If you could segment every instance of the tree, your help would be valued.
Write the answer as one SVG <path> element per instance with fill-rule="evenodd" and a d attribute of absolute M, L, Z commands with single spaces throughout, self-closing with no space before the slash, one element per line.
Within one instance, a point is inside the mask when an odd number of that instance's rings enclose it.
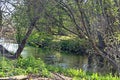
<path fill-rule="evenodd" d="M 118 28 L 119 30 L 119 23 L 116 22 L 119 22 L 119 9 L 115 4 L 117 0 L 102 0 L 89 0 L 86 2 L 83 1 L 85 0 L 70 0 L 65 2 L 60 0 L 61 1 L 55 0 L 61 8 L 62 9 L 66 12 L 69 17 L 74 24 L 74 26 L 72 27 L 76 28 L 77 32 L 72 32 L 74 33 L 80 37 L 80 38 L 84 38 L 88 40 L 91 47 L 95 52 L 92 54 L 99 55 L 103 58 L 107 60 L 113 66 L 116 71 L 120 72 L 120 67 L 119 63 L 120 59 L 120 52 L 118 47 L 119 45 L 118 39 L 117 41 L 115 33 L 119 33 Z M 103 45 L 101 49 L 102 42 L 103 44 L 104 42 L 104 47 Z M 98 44 L 97 40 L 98 40 L 100 44 Z M 101 39 L 103 39 L 101 44 Z M 99 33 L 99 34 L 97 33 L 98 31 Z M 69 28 L 68 30 L 70 31 Z M 110 41 L 111 40 L 113 41 Z"/>
<path fill-rule="evenodd" d="M 46 1 L 47 0 L 28 0 L 30 1 L 26 0 L 25 3 L 25 4 L 27 7 L 28 8 L 27 13 L 29 17 L 30 23 L 27 31 L 25 35 L 18 48 L 17 51 L 16 51 L 14 56 L 12 57 L 17 58 L 18 58 L 23 50 L 25 46 L 26 42 L 28 38 L 32 32 L 34 28 L 36 25 L 37 20 L 39 20 L 44 9 L 44 5 Z"/>
<path fill-rule="evenodd" d="M 23 4 L 25 8 L 26 6 L 26 13 L 28 17 L 29 22 L 29 26 L 26 28 L 28 28 L 26 33 L 20 43 L 17 50 L 14 55 L 10 56 L 8 56 L 8 58 L 17 59 L 20 55 L 25 46 L 26 43 L 28 38 L 32 32 L 35 27 L 37 22 L 40 18 L 42 15 L 44 10 L 44 6 L 46 2 L 46 0 L 24 0 L 20 2 L 22 3 L 22 6 Z M 4 3 L 8 3 L 15 7 L 15 9 L 20 7 L 18 6 L 21 4 L 17 4 L 15 5 L 14 3 L 7 1 Z M 17 2 L 16 0 L 15 2 Z"/>
<path fill-rule="evenodd" d="M 0 28 L 2 24 L 2 12 L 1 8 L 2 6 L 0 6 Z M 1 1 L 0 4 L 1 5 Z"/>
<path fill-rule="evenodd" d="M 0 0 L 0 32 L 2 29 L 2 2 Z"/>
<path fill-rule="evenodd" d="M 10 57 L 13 58 L 18 58 L 20 55 L 22 51 L 25 46 L 26 42 L 28 38 L 32 32 L 34 28 L 35 28 L 40 31 L 40 28 L 36 24 L 40 22 L 41 21 L 44 23 L 40 25 L 46 24 L 49 25 L 49 31 L 51 29 L 50 26 L 57 26 L 59 27 L 59 31 L 63 29 L 62 28 L 76 35 L 80 38 L 84 38 L 89 41 L 89 43 L 92 51 L 93 50 L 94 51 L 93 54 L 98 55 L 107 60 L 114 68 L 120 72 L 120 64 L 119 66 L 120 60 L 120 52 L 118 49 L 119 43 L 117 39 L 116 38 L 116 32 L 118 35 L 120 27 L 120 25 L 119 20 L 120 22 L 120 15 L 119 10 L 120 10 L 118 2 L 119 3 L 120 1 L 118 0 L 51 0 L 51 4 L 49 1 L 50 0 L 24 0 L 23 2 L 26 9 L 25 12 L 26 10 L 25 15 L 26 13 L 28 17 L 28 24 L 27 31 L 25 35 L 21 41 L 19 47 L 14 56 Z"/>

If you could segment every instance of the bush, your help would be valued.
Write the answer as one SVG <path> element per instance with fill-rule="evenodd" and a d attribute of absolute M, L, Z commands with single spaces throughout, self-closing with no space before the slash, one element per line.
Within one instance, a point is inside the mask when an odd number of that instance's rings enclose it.
<path fill-rule="evenodd" d="M 30 57 L 26 58 L 21 58 L 17 60 L 13 60 L 15 61 L 11 60 L 11 61 L 6 59 L 2 60 L 1 59 L 0 68 L 0 77 L 8 76 L 12 76 L 25 74 L 29 74 L 30 73 L 39 75 L 47 77 L 51 76 L 50 73 L 46 68 L 44 62 L 40 59 L 36 59 L 33 57 Z"/>
<path fill-rule="evenodd" d="M 60 41 L 61 49 L 61 50 L 73 53 L 78 54 L 82 54 L 86 53 L 86 49 L 88 48 L 87 43 L 87 41 L 83 39 L 72 39 L 68 40 L 64 40 Z"/>
<path fill-rule="evenodd" d="M 53 38 L 52 35 L 50 35 L 44 32 L 39 32 L 33 31 L 32 35 L 30 36 L 28 40 L 28 44 L 31 46 L 43 48 L 46 48 L 48 45 L 49 47 L 49 45 Z"/>
<path fill-rule="evenodd" d="M 48 70 L 47 70 L 43 61 L 39 58 L 40 59 L 36 59 L 33 57 L 27 57 L 29 58 L 18 59 L 17 62 L 16 67 L 19 68 L 19 67 L 26 70 L 26 73 L 30 73 L 37 74 L 42 75 L 40 76 L 49 76 L 50 74 Z M 48 75 L 48 74 L 49 74 L 49 75 Z"/>

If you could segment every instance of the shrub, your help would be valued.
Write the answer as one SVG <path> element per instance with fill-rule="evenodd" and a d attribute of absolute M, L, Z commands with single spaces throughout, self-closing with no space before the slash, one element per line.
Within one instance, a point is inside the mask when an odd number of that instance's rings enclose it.
<path fill-rule="evenodd" d="M 50 75 L 51 77 L 50 73 L 46 68 L 44 62 L 40 59 L 36 59 L 33 57 L 29 57 L 27 58 L 20 58 L 17 60 L 10 60 L 12 61 L 5 59 L 1 60 L 0 65 L 0 77 L 9 76 L 19 75 L 24 74 L 30 74 L 28 73 L 37 74 L 43 76 L 49 77 Z"/>
<path fill-rule="evenodd" d="M 44 32 L 41 32 L 33 31 L 32 35 L 30 36 L 28 40 L 28 44 L 31 46 L 43 48 L 46 48 L 48 45 L 49 47 L 49 45 L 53 38 L 53 36 L 48 34 Z"/>
<path fill-rule="evenodd" d="M 86 53 L 86 49 L 88 48 L 87 43 L 87 41 L 83 39 L 72 39 L 68 40 L 64 40 L 60 41 L 61 49 L 61 50 L 73 53 L 78 54 L 82 54 Z M 87 47 L 86 48 L 86 46 L 87 46 Z"/>
<path fill-rule="evenodd" d="M 47 70 L 44 63 L 40 58 L 36 59 L 33 57 L 30 57 L 26 58 L 18 59 L 17 62 L 16 67 L 19 68 L 19 67 L 26 70 L 26 73 L 32 73 L 37 74 L 35 73 L 42 75 L 43 76 L 49 76 L 50 75 L 49 71 L 47 71 Z M 49 75 L 48 75 L 48 74 L 49 74 Z"/>

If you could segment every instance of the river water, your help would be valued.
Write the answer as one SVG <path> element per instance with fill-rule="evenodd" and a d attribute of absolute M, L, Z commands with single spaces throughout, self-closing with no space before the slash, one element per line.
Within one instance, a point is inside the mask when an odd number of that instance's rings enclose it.
<path fill-rule="evenodd" d="M 106 65 L 104 68 L 100 69 L 99 66 L 94 65 L 96 64 L 91 64 L 94 66 L 90 68 L 88 68 L 88 56 L 73 55 L 73 54 L 68 53 L 59 51 L 55 51 L 47 49 L 35 48 L 36 47 L 26 46 L 22 52 L 22 54 L 21 52 L 23 58 L 29 57 L 30 56 L 34 56 L 36 58 L 41 58 L 45 63 L 50 65 L 59 66 L 65 68 L 72 68 L 81 69 L 85 71 L 99 72 L 100 73 L 104 74 L 108 72 Z M 2 45 L 9 51 L 15 53 L 18 48 L 18 44 L 13 43 L 3 42 L 0 41 L 0 45 Z"/>
<path fill-rule="evenodd" d="M 53 51 L 46 49 L 37 48 L 29 46 L 26 46 L 22 52 L 22 56 L 24 57 L 33 56 L 37 58 L 40 58 L 47 64 L 58 66 L 60 66 L 66 68 L 80 68 L 84 70 L 87 70 L 87 65 L 88 59 L 87 61 L 87 56 L 82 56 L 74 55 L 67 53 L 59 51 Z M 17 49 L 18 48 L 18 44 L 2 42 L 0 42 L 0 45 L 2 45 L 9 51 L 14 53 Z"/>
<path fill-rule="evenodd" d="M 81 69 L 85 71 L 99 72 L 100 73 L 105 74 L 109 72 L 108 69 L 109 68 L 104 65 L 104 67 L 102 68 L 98 68 L 100 67 L 95 65 L 97 64 L 92 63 L 92 68 L 88 68 L 88 56 L 73 55 L 69 53 L 59 51 L 55 51 L 47 49 L 35 48 L 36 47 L 26 46 L 25 47 L 21 54 L 22 54 L 23 58 L 29 57 L 30 56 L 34 56 L 36 58 L 40 58 L 47 64 L 56 66 L 60 66 L 64 68 L 72 68 Z M 18 44 L 13 43 L 11 42 L 5 41 L 1 39 L 0 40 L 0 45 L 4 46 L 7 50 L 14 53 L 18 48 Z"/>

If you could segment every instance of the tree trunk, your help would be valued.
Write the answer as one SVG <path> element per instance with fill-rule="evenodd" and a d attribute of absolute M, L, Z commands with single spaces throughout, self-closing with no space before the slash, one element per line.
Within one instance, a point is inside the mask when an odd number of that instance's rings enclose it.
<path fill-rule="evenodd" d="M 26 34 L 18 48 L 16 52 L 15 53 L 13 58 L 18 58 L 23 50 L 25 46 L 26 42 L 28 38 L 32 32 L 35 26 L 37 19 L 36 17 L 35 20 L 34 18 L 30 25 Z"/>
<path fill-rule="evenodd" d="M 27 13 L 29 17 L 30 22 L 30 26 L 29 26 L 28 30 L 23 39 L 18 47 L 18 48 L 13 57 L 11 58 L 15 58 L 15 59 L 19 57 L 21 54 L 21 53 L 23 50 L 25 46 L 26 42 L 33 30 L 35 26 L 37 21 L 40 17 L 42 13 L 44 8 L 43 5 L 44 5 L 46 0 L 42 1 L 44 0 L 29 0 L 31 1 L 27 0 L 26 2 L 26 6 L 28 7 Z"/>
<path fill-rule="evenodd" d="M 0 1 L 0 29 L 2 25 L 2 13 L 1 6 L 2 8 L 1 4 L 2 5 Z"/>
<path fill-rule="evenodd" d="M 2 24 L 2 12 L 0 8 L 0 27 Z"/>

